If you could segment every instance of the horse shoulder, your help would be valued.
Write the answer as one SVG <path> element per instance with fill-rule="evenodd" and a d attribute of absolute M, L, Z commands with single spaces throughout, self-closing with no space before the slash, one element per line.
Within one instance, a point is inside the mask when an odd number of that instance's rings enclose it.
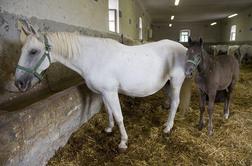
<path fill-rule="evenodd" d="M 195 76 L 195 82 L 198 88 L 204 92 L 207 93 L 207 88 L 206 90 L 207 84 L 206 78 L 202 76 L 197 72 Z"/>

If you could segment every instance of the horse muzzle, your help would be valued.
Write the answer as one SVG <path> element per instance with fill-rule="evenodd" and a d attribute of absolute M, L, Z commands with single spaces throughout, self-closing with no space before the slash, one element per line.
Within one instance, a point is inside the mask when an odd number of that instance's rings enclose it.
<path fill-rule="evenodd" d="M 186 78 L 192 79 L 191 78 L 193 77 L 193 73 L 191 72 L 185 72 L 185 74 Z"/>
<path fill-rule="evenodd" d="M 194 68 L 190 66 L 188 67 L 186 67 L 185 74 L 186 78 L 192 78 L 193 76 L 193 74 Z"/>
<path fill-rule="evenodd" d="M 24 92 L 28 91 L 31 87 L 32 78 L 33 77 L 29 75 L 25 75 L 21 77 L 17 79 L 16 78 L 15 85 L 19 90 L 19 91 Z"/>

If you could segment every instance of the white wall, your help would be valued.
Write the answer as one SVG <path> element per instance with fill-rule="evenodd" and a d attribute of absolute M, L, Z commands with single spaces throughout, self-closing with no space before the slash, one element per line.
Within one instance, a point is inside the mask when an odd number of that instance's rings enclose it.
<path fill-rule="evenodd" d="M 168 24 L 155 24 L 152 26 L 153 32 L 153 40 L 170 39 L 170 40 L 179 41 L 180 30 L 185 29 L 190 29 L 191 33 L 190 35 L 193 39 L 197 39 L 201 37 L 207 42 L 216 42 L 220 41 L 221 37 L 220 36 L 220 26 L 219 22 L 218 24 L 214 26 L 210 26 L 210 23 L 212 23 L 208 21 L 206 22 L 189 22 L 185 23 L 179 22 L 173 23 L 173 26 L 171 27 L 168 26 Z"/>
<path fill-rule="evenodd" d="M 139 23 L 139 17 L 142 17 L 143 23 L 143 38 L 144 40 L 148 40 L 148 30 L 150 29 L 151 19 L 149 15 L 137 0 L 120 0 L 119 7 L 119 8 L 122 13 L 122 17 L 120 17 L 120 25 L 121 33 L 128 37 L 133 37 L 133 39 L 138 39 L 139 37 L 139 27 L 138 29 Z"/>
<path fill-rule="evenodd" d="M 108 16 L 108 4 L 107 0 L 97 0 L 99 1 L 91 0 L 0 0 L 0 5 L 3 10 L 13 14 L 22 15 L 30 17 L 34 16 L 41 19 L 46 19 L 59 22 L 68 24 L 78 26 L 89 28 L 101 31 L 108 31 L 108 22 L 107 24 Z"/>
<path fill-rule="evenodd" d="M 249 7 L 249 8 L 240 12 L 238 12 L 238 16 L 229 19 L 227 18 L 217 21 L 217 25 L 213 26 L 209 26 L 212 21 L 200 22 L 189 22 L 187 23 L 183 22 L 179 22 L 173 23 L 173 27 L 171 28 L 168 27 L 168 24 L 153 24 L 153 40 L 156 40 L 165 39 L 165 38 L 178 41 L 179 37 L 179 33 L 181 29 L 190 29 L 191 31 L 191 35 L 193 38 L 197 38 L 201 37 L 207 42 L 230 42 L 230 30 L 232 25 L 237 25 L 237 29 L 236 40 L 238 42 L 245 42 L 252 41 L 252 7 Z"/>
<path fill-rule="evenodd" d="M 230 36 L 230 30 L 232 25 L 237 25 L 236 41 L 252 41 L 252 7 L 251 7 L 246 10 L 242 11 L 238 13 L 238 16 L 229 19 L 227 18 L 222 20 L 222 29 L 221 27 L 222 39 L 220 39 L 224 42 L 229 42 Z"/>
<path fill-rule="evenodd" d="M 108 0 L 0 0 L 0 6 L 2 10 L 12 14 L 23 15 L 29 17 L 36 17 L 40 19 L 46 19 L 54 21 L 82 27 L 88 28 L 99 31 L 108 32 Z M 148 14 L 139 3 L 138 0 L 119 0 L 119 9 L 123 16 L 119 18 L 120 22 L 120 33 L 131 39 L 138 39 L 139 34 L 138 27 L 138 18 L 142 15 L 144 28 L 143 29 L 144 39 L 147 40 L 147 36 L 148 30 L 150 26 L 150 18 Z M 129 24 L 129 19 L 131 19 L 131 24 Z"/>

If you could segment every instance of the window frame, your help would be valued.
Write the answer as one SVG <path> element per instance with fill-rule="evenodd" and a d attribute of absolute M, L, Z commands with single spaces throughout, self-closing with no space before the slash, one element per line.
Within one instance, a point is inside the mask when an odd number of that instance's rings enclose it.
<path fill-rule="evenodd" d="M 139 17 L 139 27 L 138 25 L 139 31 L 139 40 L 142 41 L 143 39 L 143 21 L 142 17 Z"/>
<path fill-rule="evenodd" d="M 180 29 L 179 40 L 179 41 L 183 43 L 188 42 L 189 37 L 191 33 L 191 30 L 189 29 L 182 29 L 181 31 Z M 185 35 L 182 35 L 183 32 L 187 32 L 189 34 Z M 187 37 L 187 40 L 185 40 L 186 38 L 184 37 Z"/>
<path fill-rule="evenodd" d="M 109 21 L 108 19 L 109 25 L 109 31 L 112 32 L 117 32 L 117 10 L 115 9 L 109 9 Z M 110 20 L 110 12 L 113 12 L 114 16 L 114 20 Z M 114 30 L 111 30 L 110 24 L 111 22 L 114 23 Z"/>
<path fill-rule="evenodd" d="M 119 0 L 108 0 L 108 28 L 110 32 L 116 33 L 120 33 L 120 25 L 119 18 L 120 20 L 119 15 Z M 116 20 L 110 20 L 110 12 L 113 11 L 114 13 L 114 19 Z M 114 29 L 111 28 L 111 23 L 113 22 Z"/>
<path fill-rule="evenodd" d="M 237 25 L 233 24 L 235 25 L 231 25 L 230 32 L 230 41 L 236 41 Z"/>

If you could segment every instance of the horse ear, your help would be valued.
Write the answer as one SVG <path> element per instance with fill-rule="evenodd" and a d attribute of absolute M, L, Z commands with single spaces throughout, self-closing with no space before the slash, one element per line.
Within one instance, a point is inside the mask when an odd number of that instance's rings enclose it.
<path fill-rule="evenodd" d="M 191 45 L 192 41 L 191 37 L 189 36 L 188 40 L 188 44 Z"/>
<path fill-rule="evenodd" d="M 39 37 L 39 32 L 38 34 L 39 27 L 36 25 L 32 25 L 29 19 L 25 17 L 23 17 L 19 19 L 19 24 L 21 25 L 19 29 L 21 29 L 26 35 L 27 36 L 31 34 L 35 35 L 35 36 Z"/>
<path fill-rule="evenodd" d="M 39 31 L 38 33 L 39 29 L 38 25 L 34 25 L 30 24 L 30 29 L 31 27 L 32 32 L 35 36 L 39 37 Z"/>
<path fill-rule="evenodd" d="M 18 29 L 20 32 L 20 39 L 21 43 L 24 43 L 28 35 L 29 36 L 31 34 L 26 27 L 26 26 L 23 25 L 22 21 L 18 20 L 18 24 L 16 25 L 18 25 Z"/>
<path fill-rule="evenodd" d="M 201 37 L 199 41 L 201 46 L 203 45 L 203 41 Z"/>

